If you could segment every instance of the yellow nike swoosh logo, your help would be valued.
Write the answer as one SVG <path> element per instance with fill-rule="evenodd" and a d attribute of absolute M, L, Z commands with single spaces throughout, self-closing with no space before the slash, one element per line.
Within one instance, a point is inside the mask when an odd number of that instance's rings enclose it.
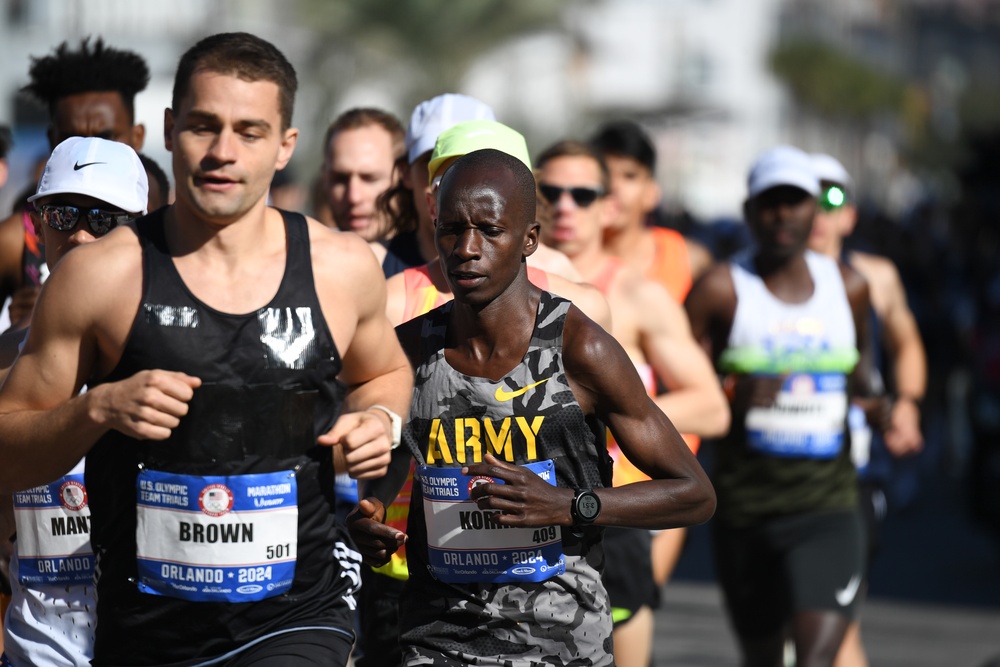
<path fill-rule="evenodd" d="M 497 388 L 495 394 L 495 399 L 500 402 L 505 402 L 522 395 L 531 389 L 540 385 L 547 381 L 549 377 L 540 381 L 514 391 L 506 392 L 502 386 Z"/>

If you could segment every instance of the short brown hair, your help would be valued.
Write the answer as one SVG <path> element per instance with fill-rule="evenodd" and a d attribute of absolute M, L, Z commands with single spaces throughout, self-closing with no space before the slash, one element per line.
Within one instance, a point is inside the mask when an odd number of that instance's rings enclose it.
<path fill-rule="evenodd" d="M 400 121 L 391 113 L 375 108 L 353 108 L 341 114 L 331 123 L 326 132 L 323 145 L 324 157 L 329 149 L 331 141 L 337 133 L 347 130 L 357 129 L 374 125 L 381 127 L 390 135 L 393 157 L 397 161 L 405 156 L 405 130 Z"/>
<path fill-rule="evenodd" d="M 175 77 L 171 104 L 175 111 L 179 108 L 181 99 L 188 94 L 192 77 L 197 72 L 207 71 L 234 76 L 249 82 L 264 81 L 275 83 L 279 90 L 279 107 L 283 132 L 291 126 L 297 82 L 295 70 L 281 52 L 271 43 L 248 33 L 238 32 L 216 34 L 203 39 L 193 46 L 181 57 Z"/>
<path fill-rule="evenodd" d="M 588 144 L 577 140 L 567 139 L 555 143 L 540 154 L 535 161 L 536 170 L 541 170 L 548 161 L 562 157 L 583 157 L 591 159 L 599 166 L 601 185 L 605 193 L 609 192 L 610 186 L 610 176 L 605 162 L 601 154 Z"/>

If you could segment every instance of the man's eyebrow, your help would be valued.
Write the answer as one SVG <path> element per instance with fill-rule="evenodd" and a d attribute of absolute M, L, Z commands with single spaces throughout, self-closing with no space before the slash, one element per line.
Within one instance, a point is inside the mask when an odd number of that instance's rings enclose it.
<path fill-rule="evenodd" d="M 245 119 L 234 122 L 236 129 L 259 128 L 269 131 L 273 128 L 270 123 L 263 119 Z M 218 123 L 222 122 L 218 115 L 207 111 L 193 110 L 187 113 L 187 119 L 202 122 Z"/>
<path fill-rule="evenodd" d="M 236 128 L 241 129 L 257 128 L 270 131 L 272 127 L 270 123 L 262 119 L 247 119 L 238 121 L 234 124 Z"/>
<path fill-rule="evenodd" d="M 219 117 L 215 114 L 207 111 L 191 110 L 186 115 L 186 119 L 204 122 L 219 122 Z"/>

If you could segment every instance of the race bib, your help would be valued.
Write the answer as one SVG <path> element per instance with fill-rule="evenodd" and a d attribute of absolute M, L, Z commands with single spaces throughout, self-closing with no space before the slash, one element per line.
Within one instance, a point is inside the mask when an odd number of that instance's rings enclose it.
<path fill-rule="evenodd" d="M 276 596 L 290 590 L 294 578 L 298 531 L 297 482 L 292 470 L 271 473 L 228 476 L 196 476 L 167 473 L 146 469 L 139 474 L 137 481 L 137 559 L 140 590 L 145 593 L 206 602 L 249 602 Z"/>
<path fill-rule="evenodd" d="M 502 526 L 496 518 L 501 512 L 494 510 L 480 510 L 469 494 L 476 485 L 486 483 L 503 484 L 502 480 L 481 476 L 466 476 L 457 468 L 442 468 L 423 465 L 418 468 L 416 480 L 421 486 L 427 531 L 428 556 L 431 574 L 439 580 L 450 583 L 489 583 L 540 582 L 565 571 L 560 528 L 556 526 L 526 528 Z M 547 460 L 527 464 L 523 466 L 554 486 L 555 474 L 553 461 Z"/>
<path fill-rule="evenodd" d="M 864 471 L 870 462 L 871 454 L 872 432 L 864 412 L 858 405 L 851 405 L 848 414 L 848 422 L 851 434 L 851 458 L 856 468 L 860 471 Z"/>
<path fill-rule="evenodd" d="M 846 391 L 847 379 L 844 374 L 794 374 L 785 378 L 773 404 L 766 407 L 753 407 L 748 410 L 745 421 L 748 441 L 751 450 L 777 457 L 798 458 L 831 459 L 837 456 L 843 447 L 848 404 Z"/>
<path fill-rule="evenodd" d="M 80 471 L 64 476 L 54 483 L 18 492 L 13 495 L 17 536 L 16 544 L 19 562 L 19 580 L 23 585 L 40 584 L 92 584 L 94 576 L 94 557 L 90 542 L 90 512 L 81 464 L 75 469 Z"/>
<path fill-rule="evenodd" d="M 334 490 L 337 500 L 352 504 L 358 503 L 358 488 L 357 481 L 350 477 L 349 473 L 340 473 L 335 476 Z"/>

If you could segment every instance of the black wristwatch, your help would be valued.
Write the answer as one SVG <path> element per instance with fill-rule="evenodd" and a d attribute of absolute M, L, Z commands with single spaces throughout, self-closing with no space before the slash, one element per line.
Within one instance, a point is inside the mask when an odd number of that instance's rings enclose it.
<path fill-rule="evenodd" d="M 600 514 L 601 508 L 601 502 L 599 496 L 590 489 L 577 489 L 571 505 L 571 515 L 575 526 L 584 526 L 593 524 Z"/>

